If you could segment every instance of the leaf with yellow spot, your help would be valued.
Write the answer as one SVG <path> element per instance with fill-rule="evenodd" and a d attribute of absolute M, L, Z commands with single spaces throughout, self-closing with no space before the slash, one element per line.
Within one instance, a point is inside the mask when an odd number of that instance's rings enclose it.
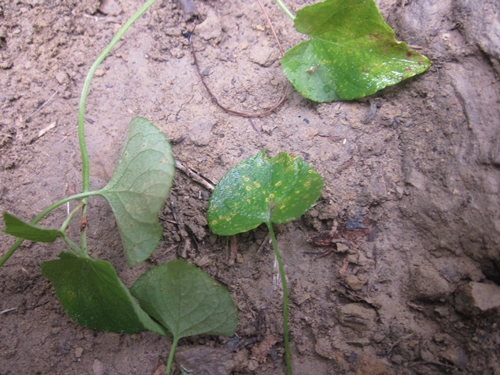
<path fill-rule="evenodd" d="M 409 49 L 405 43 L 395 41 L 394 31 L 386 24 L 373 0 L 327 0 L 298 10 L 294 21 L 297 31 L 310 36 L 310 40 L 300 43 L 285 53 L 282 63 L 284 73 L 300 93 L 307 98 L 317 102 L 329 102 L 335 100 L 349 100 L 370 95 L 386 87 L 423 72 L 429 68 L 430 62 L 426 57 Z"/>
<path fill-rule="evenodd" d="M 265 152 L 261 152 L 241 162 L 233 168 L 220 180 L 211 197 L 207 214 L 209 226 L 214 233 L 220 235 L 232 235 L 250 230 L 264 223 L 270 224 L 274 223 L 279 224 L 291 221 L 299 217 L 313 205 L 320 195 L 323 185 L 323 181 L 320 175 L 301 158 L 292 156 L 287 153 L 281 153 L 273 158 L 266 157 Z M 248 181 L 254 187 L 249 189 Z M 227 217 L 231 217 L 230 221 L 223 219 Z"/>

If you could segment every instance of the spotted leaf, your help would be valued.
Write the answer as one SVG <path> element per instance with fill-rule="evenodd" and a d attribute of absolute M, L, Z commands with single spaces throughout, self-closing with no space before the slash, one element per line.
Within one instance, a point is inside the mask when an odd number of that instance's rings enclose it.
<path fill-rule="evenodd" d="M 328 0 L 299 9 L 294 21 L 296 30 L 312 38 L 299 44 L 285 53 L 282 63 L 284 73 L 302 95 L 316 102 L 329 102 L 335 100 L 349 100 L 370 95 L 387 86 L 392 85 L 427 70 L 430 65 L 428 58 L 409 49 L 405 43 L 396 41 L 394 32 L 383 20 L 378 9 L 373 0 Z"/>
<path fill-rule="evenodd" d="M 207 216 L 210 228 L 217 235 L 232 235 L 250 230 L 263 223 L 285 223 L 293 220 L 302 215 L 319 198 L 323 185 L 323 181 L 320 175 L 301 158 L 282 153 L 273 158 L 267 158 L 263 150 L 257 154 L 241 162 L 229 171 L 219 182 L 214 191 L 210 200 Z"/>

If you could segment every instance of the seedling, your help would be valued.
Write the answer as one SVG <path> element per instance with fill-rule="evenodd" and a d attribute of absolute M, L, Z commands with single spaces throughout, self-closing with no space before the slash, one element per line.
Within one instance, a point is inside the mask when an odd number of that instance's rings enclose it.
<path fill-rule="evenodd" d="M 234 335 L 237 323 L 237 312 L 228 292 L 205 272 L 183 261 L 174 261 L 152 268 L 137 280 L 130 292 L 122 283 L 110 262 L 93 259 L 89 256 L 86 238 L 88 197 L 98 195 L 104 197 L 111 205 L 120 233 L 126 258 L 130 267 L 147 259 L 156 248 L 162 236 L 162 228 L 157 218 L 171 187 L 175 168 L 171 147 L 164 134 L 147 119 L 140 117 L 132 118 L 118 165 L 106 187 L 96 191 L 89 191 L 89 162 L 85 145 L 84 126 L 85 105 L 92 77 L 97 68 L 125 32 L 156 0 L 150 0 L 124 25 L 92 66 L 87 76 L 80 100 L 78 132 L 82 159 L 82 193 L 65 198 L 48 207 L 29 224 L 8 213 L 4 213 L 5 232 L 18 238 L 14 245 L 0 259 L 0 268 L 25 239 L 40 242 L 53 242 L 61 237 L 72 252 L 61 252 L 58 259 L 43 262 L 41 266 L 43 275 L 51 281 L 61 304 L 71 318 L 83 326 L 95 329 L 120 333 L 134 333 L 147 330 L 163 335 L 173 334 L 173 342 L 167 365 L 167 375 L 171 370 L 174 352 L 180 338 L 198 334 Z M 45 216 L 63 204 L 76 199 L 81 200 L 58 230 L 37 225 Z M 81 237 L 79 246 L 65 234 L 71 221 L 80 211 L 82 215 L 80 229 Z M 139 301 L 140 305 L 133 299 L 132 294 Z"/>
<path fill-rule="evenodd" d="M 286 7 L 281 0 L 276 0 L 278 4 L 293 21 L 298 32 L 308 35 L 311 39 L 298 44 L 286 52 L 282 61 L 283 71 L 294 86 L 303 96 L 317 102 L 329 102 L 335 100 L 349 100 L 370 95 L 386 87 L 423 72 L 431 65 L 428 59 L 412 50 L 404 43 L 396 41 L 394 31 L 386 24 L 373 0 L 328 0 L 300 9 L 295 17 Z"/>
<path fill-rule="evenodd" d="M 283 264 L 278 247 L 272 224 L 280 224 L 289 222 L 299 217 L 309 209 L 319 197 L 324 183 L 320 175 L 301 158 L 292 156 L 286 153 L 281 153 L 271 159 L 266 157 L 265 152 L 261 152 L 241 162 L 229 171 L 218 183 L 210 199 L 207 217 L 210 228 L 216 234 L 226 236 L 233 235 L 251 230 L 264 223 L 269 231 L 278 265 L 283 289 L 283 327 L 286 369 L 288 375 L 292 374 L 289 343 L 288 318 L 288 289 Z"/>

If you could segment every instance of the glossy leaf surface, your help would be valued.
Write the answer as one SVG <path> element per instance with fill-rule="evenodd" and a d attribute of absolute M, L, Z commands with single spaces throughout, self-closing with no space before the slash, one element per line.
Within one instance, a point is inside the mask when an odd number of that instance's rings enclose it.
<path fill-rule="evenodd" d="M 37 242 L 53 242 L 59 237 L 63 237 L 64 235 L 61 231 L 52 229 L 37 225 L 25 222 L 10 214 L 5 212 L 3 216 L 5 225 L 6 226 L 4 232 L 13 236 L 20 238 Z"/>
<path fill-rule="evenodd" d="M 214 233 L 220 235 L 232 235 L 250 230 L 263 223 L 274 223 L 279 224 L 291 221 L 299 217 L 313 205 L 320 195 L 323 185 L 323 181 L 320 175 L 301 158 L 292 156 L 286 153 L 281 153 L 273 158 L 267 158 L 263 150 L 257 154 L 241 162 L 229 171 L 219 182 L 214 190 L 210 200 L 207 215 L 209 226 Z"/>
<path fill-rule="evenodd" d="M 208 334 L 228 336 L 233 336 L 237 325 L 237 311 L 230 295 L 224 287 L 210 277 L 207 273 L 193 265 L 182 260 L 175 260 L 150 269 L 135 282 L 131 289 L 132 295 L 137 298 L 141 306 L 145 311 L 169 330 L 177 339 L 200 334 Z"/>
<path fill-rule="evenodd" d="M 328 0 L 299 9 L 294 21 L 296 30 L 312 38 L 295 46 L 285 53 L 282 63 L 284 73 L 302 95 L 316 102 L 329 102 L 335 100 L 349 100 L 370 95 L 387 86 L 392 85 L 427 70 L 431 63 L 427 58 L 409 49 L 407 45 L 396 41 L 394 32 L 383 20 L 378 9 L 373 0 Z"/>
<path fill-rule="evenodd" d="M 135 333 L 140 331 L 149 330 L 161 334 L 165 334 L 165 330 L 148 316 L 133 299 L 130 293 L 120 280 L 111 264 L 105 261 L 80 257 L 74 254 L 64 252 L 58 255 L 60 259 L 44 262 L 41 266 L 43 276 L 47 277 L 55 287 L 57 295 L 63 307 L 70 317 L 83 326 L 94 329 L 119 333 Z"/>
<path fill-rule="evenodd" d="M 147 259 L 156 248 L 162 235 L 162 229 L 158 219 L 159 212 L 163 206 L 172 184 L 175 167 L 170 144 L 163 133 L 155 126 L 145 118 L 137 117 L 131 121 L 119 163 L 111 179 L 106 187 L 98 192 L 107 199 L 113 209 L 120 232 L 125 253 L 130 267 Z"/>

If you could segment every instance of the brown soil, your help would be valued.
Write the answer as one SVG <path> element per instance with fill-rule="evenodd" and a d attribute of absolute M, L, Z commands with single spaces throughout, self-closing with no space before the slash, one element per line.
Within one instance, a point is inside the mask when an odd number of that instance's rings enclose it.
<path fill-rule="evenodd" d="M 318 204 L 300 219 L 278 228 L 278 238 L 290 282 L 292 351 L 295 374 L 500 374 L 499 284 L 500 280 L 500 4 L 494 0 L 417 1 L 377 0 L 381 13 L 398 36 L 432 59 L 433 65 L 427 73 L 360 101 L 325 104 L 312 103 L 293 90 L 278 111 L 253 121 L 228 114 L 213 105 L 197 76 L 187 41 L 180 33 L 192 28 L 176 1 L 160 1 L 130 29 L 101 67 L 92 84 L 88 105 L 86 132 L 91 162 L 91 187 L 104 187 L 115 168 L 130 118 L 144 115 L 163 130 L 172 143 L 176 159 L 216 181 L 239 161 L 263 149 L 272 157 L 282 150 L 303 157 L 325 178 L 325 187 Z M 81 165 L 76 131 L 78 100 L 84 78 L 93 60 L 138 6 L 133 0 L 113 1 L 107 15 L 98 11 L 98 0 L 69 1 L 18 0 L 0 4 L 0 209 L 28 220 L 53 202 L 79 190 Z M 236 374 L 284 374 L 281 337 L 281 293 L 274 281 L 273 254 L 269 246 L 259 249 L 267 234 L 263 228 L 236 236 L 238 253 L 236 264 L 229 265 L 229 239 L 210 235 L 205 216 L 209 191 L 179 171 L 161 217 L 165 236 L 150 260 L 130 270 L 126 265 L 114 219 L 105 200 L 92 198 L 89 222 L 89 245 L 93 256 L 111 261 L 128 287 L 146 268 L 181 256 L 198 265 L 227 286 L 239 310 L 238 338 L 198 337 L 181 340 L 180 346 L 233 347 Z M 54 258 L 64 247 L 59 241 L 52 245 L 25 243 L 0 271 L 0 374 L 154 374 L 166 361 L 171 340 L 154 334 L 120 335 L 89 330 L 76 325 L 63 311 L 49 282 L 41 276 L 39 263 Z M 235 0 L 230 2 L 196 1 L 205 23 L 199 26 L 193 38 L 207 83 L 225 106 L 251 113 L 268 107 L 280 97 L 286 81 L 280 69 L 276 44 L 256 1 Z M 331 229 L 352 245 L 348 253 L 333 253 L 318 259 L 313 253 L 324 251 L 308 241 L 310 237 Z M 301 39 L 288 19 L 271 0 L 264 1 L 285 49 Z M 64 206 L 44 221 L 46 225 L 59 226 L 67 212 Z M 188 230 L 182 233 L 173 222 L 172 206 Z M 4 254 L 15 240 L 1 235 L 0 253 Z M 373 119 L 365 123 L 372 102 L 381 105 Z M 294 11 L 305 2 L 291 0 L 287 2 Z M 340 273 L 347 256 L 349 264 L 345 274 Z"/>

